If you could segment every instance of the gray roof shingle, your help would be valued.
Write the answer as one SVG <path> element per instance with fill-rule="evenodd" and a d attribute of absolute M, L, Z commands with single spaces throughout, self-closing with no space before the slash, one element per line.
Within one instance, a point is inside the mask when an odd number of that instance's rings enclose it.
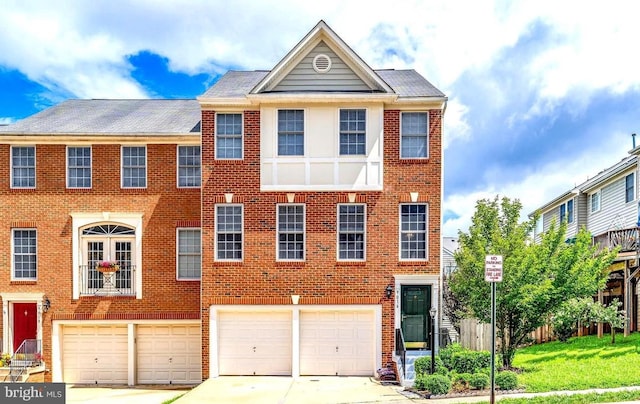
<path fill-rule="evenodd" d="M 200 97 L 204 98 L 243 98 L 270 72 L 266 71 L 230 71 L 225 74 L 211 87 Z"/>
<path fill-rule="evenodd" d="M 196 100 L 174 99 L 109 100 L 103 99 L 95 100 L 68 100 L 10 125 L 0 127 L 0 133 L 23 134 L 104 134 L 138 133 L 143 134 L 176 134 L 199 133 L 201 116 L 200 105 Z"/>

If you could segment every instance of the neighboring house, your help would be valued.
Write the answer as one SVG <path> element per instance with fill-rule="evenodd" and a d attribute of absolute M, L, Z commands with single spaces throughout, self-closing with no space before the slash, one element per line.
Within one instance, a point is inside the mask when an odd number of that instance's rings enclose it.
<path fill-rule="evenodd" d="M 457 268 L 454 254 L 455 254 L 459 247 L 458 238 L 456 237 L 449 237 L 443 236 L 442 241 L 442 248 L 443 252 L 442 259 L 442 281 L 444 282 L 449 279 L 451 275 Z M 459 341 L 459 334 L 453 325 L 449 317 L 444 314 L 444 310 L 442 310 L 440 331 L 441 337 L 441 345 L 445 340 L 455 342 Z M 445 304 L 443 300 L 441 307 Z"/>
<path fill-rule="evenodd" d="M 0 128 L 0 173 L 0 233 L 4 239 L 0 246 L 0 279 L 2 352 L 14 353 L 25 338 L 40 340 L 47 370 L 46 379 L 60 382 L 119 384 L 198 383 L 201 379 L 200 332 L 200 108 L 196 100 L 69 100 L 16 123 Z M 118 271 L 102 273 L 97 266 L 104 261 L 118 262 Z"/>
<path fill-rule="evenodd" d="M 197 100 L 96 100 L 68 101 L 0 130 L 0 158 L 7 174 L 0 192 L 5 243 L 0 248 L 3 350 L 13 352 L 12 340 L 20 339 L 23 306 L 35 321 L 36 327 L 25 336 L 42 340 L 44 360 L 52 370 L 47 379 L 72 383 L 189 383 L 220 375 L 375 375 L 377 369 L 403 360 L 403 346 L 423 355 L 430 353 L 431 308 L 440 306 L 442 166 L 442 121 L 447 98 L 414 70 L 373 70 L 321 20 L 271 71 L 230 71 Z M 95 265 L 105 259 L 119 262 L 118 272 L 102 274 Z"/>
<path fill-rule="evenodd" d="M 620 248 L 616 259 L 609 269 L 610 273 L 606 288 L 598 297 L 605 305 L 615 298 L 624 304 L 623 308 L 629 316 L 624 332 L 639 330 L 638 297 L 638 283 L 639 275 L 638 256 L 639 252 L 638 237 L 639 216 L 638 183 L 638 157 L 640 149 L 634 145 L 629 156 L 599 173 L 594 177 L 568 191 L 539 208 L 529 216 L 539 214 L 535 229 L 535 238 L 538 242 L 541 236 L 554 222 L 556 226 L 563 220 L 567 223 L 567 242 L 571 242 L 581 228 L 585 227 L 591 234 L 594 242 L 604 248 Z"/>

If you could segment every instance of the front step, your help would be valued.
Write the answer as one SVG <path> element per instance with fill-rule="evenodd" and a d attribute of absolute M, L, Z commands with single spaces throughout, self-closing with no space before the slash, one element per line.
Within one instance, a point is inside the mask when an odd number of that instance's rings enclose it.
<path fill-rule="evenodd" d="M 36 378 L 36 382 L 38 381 L 37 377 L 39 374 L 42 380 L 42 375 L 45 371 L 45 367 L 44 362 L 40 365 L 27 368 L 25 372 L 21 375 L 14 381 L 12 381 L 10 376 L 11 368 L 5 367 L 0 368 L 0 383 L 23 383 L 29 381 L 30 378 Z"/>
<path fill-rule="evenodd" d="M 412 387 L 415 379 L 415 370 L 414 366 L 415 360 L 421 357 L 426 356 L 431 356 L 431 350 L 411 350 L 406 352 L 406 370 L 403 379 L 402 376 L 402 367 L 400 361 L 398 361 L 398 367 L 400 375 L 402 379 L 402 384 L 403 386 Z"/>

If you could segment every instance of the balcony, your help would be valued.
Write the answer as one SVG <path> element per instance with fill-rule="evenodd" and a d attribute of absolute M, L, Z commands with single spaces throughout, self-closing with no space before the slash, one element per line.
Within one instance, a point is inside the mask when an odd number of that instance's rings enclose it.
<path fill-rule="evenodd" d="M 619 246 L 620 248 L 620 253 L 629 252 L 635 252 L 638 247 L 638 242 L 639 232 L 638 228 L 627 228 L 629 229 L 616 230 L 607 232 L 593 237 L 594 244 L 598 244 L 600 249 L 605 248 L 613 249 Z"/>
<path fill-rule="evenodd" d="M 136 278 L 135 273 L 136 269 L 135 265 L 120 265 L 118 270 L 114 272 L 100 272 L 93 267 L 85 265 L 79 266 L 80 296 L 136 296 Z"/>

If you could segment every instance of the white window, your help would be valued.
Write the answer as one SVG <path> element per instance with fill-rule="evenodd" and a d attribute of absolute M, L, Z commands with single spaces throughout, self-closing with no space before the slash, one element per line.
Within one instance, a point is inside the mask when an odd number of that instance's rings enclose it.
<path fill-rule="evenodd" d="M 304 156 L 304 110 L 278 110 L 278 156 Z"/>
<path fill-rule="evenodd" d="M 146 173 L 147 169 L 146 164 L 146 146 L 140 146 L 134 147 L 124 146 L 122 149 L 122 188 L 146 188 Z"/>
<path fill-rule="evenodd" d="M 177 278 L 180 280 L 193 280 L 201 278 L 201 230 L 198 228 L 182 228 L 177 230 Z"/>
<path fill-rule="evenodd" d="M 243 155 L 243 125 L 242 114 L 238 113 L 218 113 L 216 117 L 215 141 L 216 145 L 216 159 L 242 159 Z"/>
<path fill-rule="evenodd" d="M 542 234 L 543 232 L 544 227 L 543 226 L 543 216 L 544 215 L 540 214 L 535 223 L 535 234 L 538 235 Z"/>
<path fill-rule="evenodd" d="M 625 177 L 625 203 L 627 203 L 632 202 L 635 198 L 635 177 L 633 172 Z"/>
<path fill-rule="evenodd" d="M 201 186 L 201 150 L 200 146 L 178 146 L 178 187 L 189 187 L 196 188 Z"/>
<path fill-rule="evenodd" d="M 600 210 L 601 198 L 601 193 L 602 192 L 598 191 L 590 195 L 590 202 L 591 210 L 590 208 L 591 213 L 594 213 Z"/>
<path fill-rule="evenodd" d="M 340 155 L 366 155 L 366 115 L 364 109 L 340 109 L 340 126 L 339 130 L 340 134 Z"/>
<path fill-rule="evenodd" d="M 35 280 L 37 277 L 37 237 L 35 229 L 13 229 L 13 271 L 12 278 L 18 280 Z"/>
<path fill-rule="evenodd" d="M 81 236 L 84 260 L 82 270 L 83 283 L 81 287 L 81 293 L 90 295 L 100 293 L 111 287 L 113 292 L 124 295 L 130 295 L 135 294 L 135 258 L 134 244 L 135 230 L 129 227 L 115 224 L 97 224 L 82 229 Z M 114 263 L 118 268 L 112 276 L 107 277 L 100 271 L 99 266 L 105 262 Z"/>
<path fill-rule="evenodd" d="M 338 260 L 365 260 L 366 230 L 366 217 L 364 204 L 338 204 Z"/>
<path fill-rule="evenodd" d="M 67 147 L 67 188 L 92 188 L 92 159 L 91 157 L 92 151 L 91 147 Z"/>
<path fill-rule="evenodd" d="M 401 158 L 428 158 L 428 114 L 425 112 L 403 112 L 401 115 Z"/>
<path fill-rule="evenodd" d="M 243 206 L 234 204 L 216 205 L 216 260 L 222 260 L 239 261 L 243 259 Z"/>
<path fill-rule="evenodd" d="M 305 260 L 305 214 L 304 205 L 300 204 L 285 204 L 277 206 L 277 242 L 278 248 L 277 258 L 280 260 Z"/>
<path fill-rule="evenodd" d="M 401 260 L 427 260 L 427 204 L 402 204 L 400 207 L 400 256 Z"/>
<path fill-rule="evenodd" d="M 36 172 L 35 147 L 32 146 L 11 147 L 11 166 L 12 188 L 36 188 Z"/>
<path fill-rule="evenodd" d="M 573 200 L 570 200 L 565 203 L 561 205 L 560 204 L 559 210 L 560 208 L 560 222 L 562 222 L 566 220 L 567 223 L 572 223 L 574 219 L 574 217 Z"/>

